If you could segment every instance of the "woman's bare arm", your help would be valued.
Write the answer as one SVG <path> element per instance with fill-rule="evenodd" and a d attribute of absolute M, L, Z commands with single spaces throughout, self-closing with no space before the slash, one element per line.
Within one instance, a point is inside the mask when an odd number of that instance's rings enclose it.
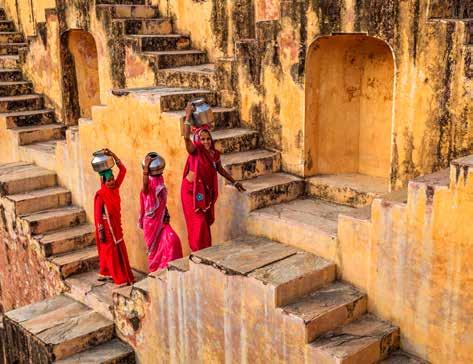
<path fill-rule="evenodd" d="M 149 179 L 148 174 L 149 176 L 149 166 L 151 161 L 151 157 L 150 156 L 146 156 L 145 161 L 145 165 L 143 171 L 143 191 L 146 195 L 148 192 L 148 187 Z"/>
<path fill-rule="evenodd" d="M 192 141 L 190 137 L 191 131 L 191 127 L 190 120 L 193 109 L 193 106 L 191 102 L 189 102 L 186 107 L 186 113 L 184 125 L 184 139 L 186 147 L 186 149 L 189 154 L 193 154 L 194 153 L 196 148 Z"/>
<path fill-rule="evenodd" d="M 239 192 L 243 192 L 246 191 L 246 190 L 241 183 L 234 180 L 234 179 L 223 167 L 220 160 L 216 163 L 216 168 L 219 174 L 221 175 L 236 187 Z"/>

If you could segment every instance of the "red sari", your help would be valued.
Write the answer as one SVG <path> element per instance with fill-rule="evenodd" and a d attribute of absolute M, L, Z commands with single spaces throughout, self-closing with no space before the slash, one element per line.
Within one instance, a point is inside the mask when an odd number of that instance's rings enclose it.
<path fill-rule="evenodd" d="M 210 227 L 215 220 L 215 215 L 214 208 L 218 195 L 218 181 L 216 164 L 220 159 L 220 153 L 214 147 L 213 141 L 211 151 L 206 150 L 200 142 L 200 133 L 209 129 L 204 127 L 196 131 L 194 139 L 194 143 L 196 150 L 188 156 L 184 172 L 181 188 L 181 197 L 188 235 L 189 244 L 192 251 L 196 251 L 212 246 L 212 240 Z M 194 182 L 190 182 L 187 178 L 189 171 L 194 172 Z"/>
<path fill-rule="evenodd" d="M 119 192 L 119 188 L 123 181 L 126 173 L 126 167 L 121 163 L 118 164 L 119 172 L 116 181 L 116 188 L 110 189 L 103 183 L 95 195 L 94 208 L 96 235 L 96 242 L 99 255 L 99 275 L 106 277 L 111 277 L 116 285 L 127 283 L 132 284 L 134 279 L 128 259 L 126 246 L 123 240 L 123 232 L 121 222 L 121 202 Z M 106 238 L 105 242 L 100 242 L 99 229 L 104 228 Z"/>

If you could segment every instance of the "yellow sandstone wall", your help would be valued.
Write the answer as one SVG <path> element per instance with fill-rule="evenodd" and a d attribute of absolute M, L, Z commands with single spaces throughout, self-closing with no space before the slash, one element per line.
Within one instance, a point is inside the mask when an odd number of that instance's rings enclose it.
<path fill-rule="evenodd" d="M 342 278 L 365 290 L 369 296 L 368 304 L 371 311 L 401 327 L 401 344 L 403 348 L 435 363 L 469 363 L 473 361 L 473 340 L 471 336 L 473 301 L 472 264 L 473 230 L 470 217 L 473 210 L 473 172 L 471 168 L 461 169 L 451 167 L 450 186 L 439 186 L 431 187 L 424 183 L 410 182 L 407 204 L 378 200 L 373 203 L 371 221 L 364 221 L 342 216 L 339 220 L 339 272 Z"/>

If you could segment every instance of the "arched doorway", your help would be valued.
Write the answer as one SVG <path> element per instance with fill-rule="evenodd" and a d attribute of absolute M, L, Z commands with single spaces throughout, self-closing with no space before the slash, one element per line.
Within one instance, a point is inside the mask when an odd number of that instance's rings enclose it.
<path fill-rule="evenodd" d="M 376 38 L 357 34 L 345 34 L 318 38 L 310 47 L 306 65 L 306 118 L 305 122 L 307 161 L 305 171 L 307 176 L 322 174 L 359 174 L 368 176 L 389 178 L 391 159 L 391 137 L 393 110 L 394 62 L 392 51 L 386 43 Z"/>
<path fill-rule="evenodd" d="M 91 118 L 91 106 L 100 104 L 100 91 L 97 50 L 95 41 L 93 37 L 89 32 L 82 30 L 71 30 L 64 33 L 61 40 L 63 65 L 64 75 L 63 79 L 64 101 L 64 106 L 66 110 L 66 118 L 68 125 L 77 124 L 78 119 L 82 117 Z"/>

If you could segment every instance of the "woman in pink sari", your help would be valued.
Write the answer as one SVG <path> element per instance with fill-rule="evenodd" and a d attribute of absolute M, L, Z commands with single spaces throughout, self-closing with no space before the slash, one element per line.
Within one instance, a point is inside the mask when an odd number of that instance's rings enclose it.
<path fill-rule="evenodd" d="M 194 140 L 192 141 L 190 136 L 191 126 L 189 121 L 193 108 L 192 104 L 188 103 L 186 110 L 186 116 L 184 136 L 187 151 L 189 155 L 185 166 L 181 188 L 181 196 L 186 223 L 188 235 L 189 244 L 192 251 L 197 251 L 211 246 L 212 242 L 210 226 L 214 223 L 215 219 L 214 207 L 218 196 L 218 181 L 217 172 L 229 181 L 241 192 L 245 191 L 241 183 L 234 180 L 230 174 L 223 168 L 220 158 L 220 154 L 215 148 L 211 135 L 209 127 L 205 126 L 196 129 L 194 133 Z"/>
<path fill-rule="evenodd" d="M 180 239 L 169 224 L 170 218 L 166 207 L 167 201 L 167 192 L 161 170 L 155 175 L 150 175 L 150 164 L 152 160 L 152 155 L 157 156 L 157 153 L 150 153 L 146 156 L 143 171 L 143 188 L 140 194 L 140 212 L 139 225 L 143 229 L 145 241 L 147 245 L 148 264 L 150 273 L 166 267 L 169 262 L 183 257 Z M 164 171 L 164 163 L 162 168 Z"/>

